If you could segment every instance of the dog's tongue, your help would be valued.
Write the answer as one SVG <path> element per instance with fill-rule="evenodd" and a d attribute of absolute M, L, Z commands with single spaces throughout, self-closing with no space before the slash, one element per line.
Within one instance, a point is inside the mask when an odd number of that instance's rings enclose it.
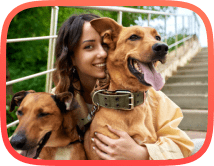
<path fill-rule="evenodd" d="M 153 86 L 153 88 L 157 91 L 161 90 L 165 83 L 165 81 L 162 77 L 160 73 L 159 73 L 155 70 L 153 65 L 152 64 L 148 64 L 138 63 L 139 66 L 144 75 L 144 78 L 145 82 L 146 82 L 152 86 Z"/>

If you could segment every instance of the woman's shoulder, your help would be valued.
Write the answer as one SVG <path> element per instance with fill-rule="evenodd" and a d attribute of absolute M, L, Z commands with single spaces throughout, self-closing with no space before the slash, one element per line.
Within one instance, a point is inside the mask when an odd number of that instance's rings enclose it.
<path fill-rule="evenodd" d="M 157 106 L 160 106 L 165 108 L 167 107 L 172 108 L 176 108 L 176 109 L 180 107 L 175 103 L 166 95 L 161 91 L 157 91 L 153 88 L 150 88 L 148 93 L 149 97 L 152 101 L 152 103 L 156 103 Z"/>
<path fill-rule="evenodd" d="M 166 98 L 167 96 L 161 91 L 157 91 L 153 88 L 150 88 L 148 91 L 148 95 L 154 99 L 159 100 L 163 99 L 161 98 Z"/>

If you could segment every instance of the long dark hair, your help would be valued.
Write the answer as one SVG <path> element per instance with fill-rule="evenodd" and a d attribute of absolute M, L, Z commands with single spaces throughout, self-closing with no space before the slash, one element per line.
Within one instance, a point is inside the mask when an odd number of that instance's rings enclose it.
<path fill-rule="evenodd" d="M 79 81 L 78 73 L 74 72 L 71 57 L 74 56 L 74 49 L 76 46 L 81 37 L 82 33 L 82 29 L 85 22 L 88 21 L 88 22 L 96 18 L 99 18 L 99 16 L 92 14 L 83 14 L 79 15 L 74 15 L 72 16 L 64 22 L 60 29 L 58 33 L 58 37 L 56 43 L 55 55 L 56 57 L 56 70 L 54 73 L 53 80 L 56 87 L 55 94 L 67 91 L 74 93 L 75 89 L 72 83 Z"/>

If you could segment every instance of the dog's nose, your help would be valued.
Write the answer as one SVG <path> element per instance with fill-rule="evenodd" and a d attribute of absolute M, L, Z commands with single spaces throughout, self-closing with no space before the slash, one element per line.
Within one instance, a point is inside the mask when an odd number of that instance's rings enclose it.
<path fill-rule="evenodd" d="M 20 133 L 17 134 L 11 138 L 10 142 L 13 148 L 18 150 L 23 148 L 26 143 L 27 140 L 25 135 L 23 133 L 19 134 Z"/>
<path fill-rule="evenodd" d="M 163 56 L 167 54 L 168 49 L 168 45 L 164 43 L 157 43 L 153 45 L 152 48 L 156 55 Z"/>

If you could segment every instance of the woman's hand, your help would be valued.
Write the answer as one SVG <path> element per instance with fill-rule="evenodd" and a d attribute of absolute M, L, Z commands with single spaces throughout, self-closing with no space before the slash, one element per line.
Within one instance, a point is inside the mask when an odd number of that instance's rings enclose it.
<path fill-rule="evenodd" d="M 112 128 L 109 125 L 108 128 L 110 131 L 120 137 L 118 138 L 120 139 L 112 139 L 99 133 L 96 133 L 97 138 L 92 138 L 92 140 L 95 144 L 97 146 L 93 147 L 97 154 L 101 159 L 108 160 L 144 160 L 149 159 L 149 155 L 146 147 L 143 147 L 137 144 L 126 132 L 117 130 Z"/>

